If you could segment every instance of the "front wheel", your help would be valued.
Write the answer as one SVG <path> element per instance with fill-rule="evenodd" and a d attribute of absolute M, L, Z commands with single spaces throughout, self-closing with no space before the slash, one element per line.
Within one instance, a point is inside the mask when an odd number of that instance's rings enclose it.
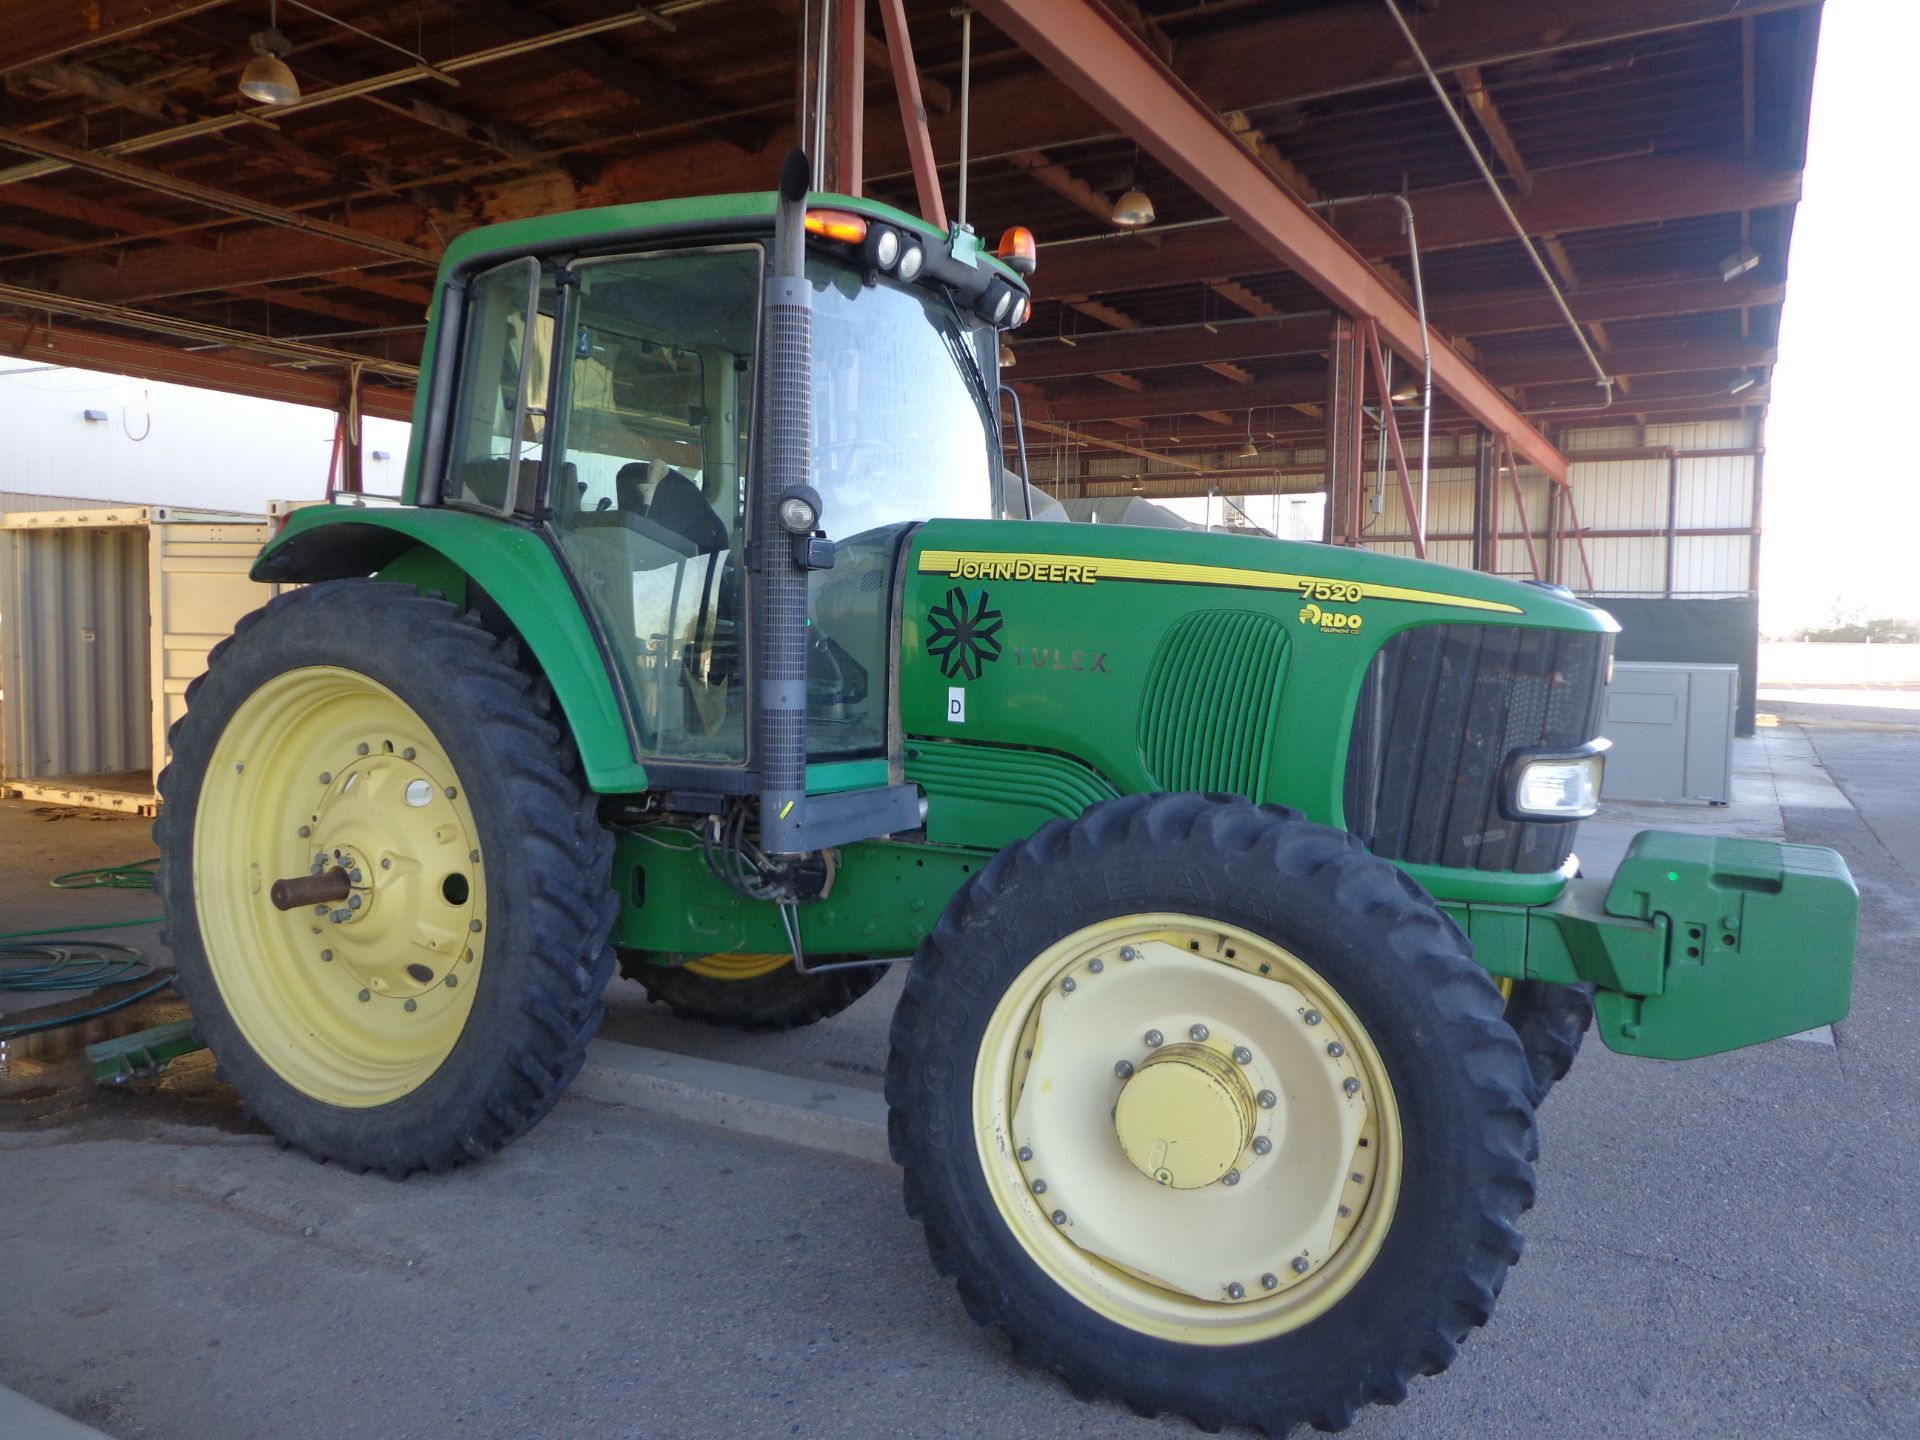
<path fill-rule="evenodd" d="M 1369 855 L 1349 836 L 1234 797 L 1155 795 L 1112 801 L 1004 851 L 952 901 L 913 964 L 895 1021 L 887 1084 L 893 1152 L 904 1168 L 907 1203 L 976 1320 L 1008 1330 L 1019 1358 L 1062 1375 L 1079 1393 L 1115 1394 L 1143 1413 L 1179 1411 L 1203 1425 L 1250 1424 L 1277 1436 L 1299 1422 L 1340 1429 L 1361 1404 L 1399 1402 L 1411 1376 L 1444 1370 L 1467 1331 L 1486 1320 L 1521 1242 L 1513 1223 L 1531 1202 L 1533 1124 L 1525 1059 L 1462 935 L 1398 869 Z"/>
<path fill-rule="evenodd" d="M 882 964 L 816 973 L 800 973 L 790 953 L 722 953 L 676 964 L 655 963 L 642 951 L 620 950 L 621 972 L 644 986 L 650 1001 L 666 1004 L 676 1016 L 712 1025 L 752 1032 L 782 1031 L 816 1023 L 841 1013 L 871 990 L 887 969 Z M 847 961 L 853 957 L 826 955 L 813 958 L 821 965 Z"/>

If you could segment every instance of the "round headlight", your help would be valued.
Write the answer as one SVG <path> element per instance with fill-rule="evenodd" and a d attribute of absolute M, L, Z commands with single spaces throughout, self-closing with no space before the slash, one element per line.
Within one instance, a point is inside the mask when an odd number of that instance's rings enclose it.
<path fill-rule="evenodd" d="M 891 229 L 879 228 L 876 232 L 872 247 L 872 258 L 879 268 L 891 270 L 900 256 L 901 244 L 899 233 Z"/>
<path fill-rule="evenodd" d="M 1002 289 L 993 307 L 991 319 L 993 323 L 997 325 L 1003 322 L 1008 315 L 1015 297 L 1012 289 Z"/>
<path fill-rule="evenodd" d="M 818 517 L 817 510 L 807 497 L 797 494 L 790 494 L 782 499 L 779 505 L 779 517 L 783 526 L 795 534 L 809 534 L 816 528 Z"/>
<path fill-rule="evenodd" d="M 898 262 L 897 271 L 899 278 L 905 281 L 912 281 L 920 272 L 925 262 L 925 253 L 923 247 L 916 243 L 908 243 L 901 254 Z"/>
<path fill-rule="evenodd" d="M 1030 313 L 1030 298 L 1024 295 L 1018 295 L 1015 299 L 1008 323 L 1010 328 L 1017 328 L 1025 323 Z"/>

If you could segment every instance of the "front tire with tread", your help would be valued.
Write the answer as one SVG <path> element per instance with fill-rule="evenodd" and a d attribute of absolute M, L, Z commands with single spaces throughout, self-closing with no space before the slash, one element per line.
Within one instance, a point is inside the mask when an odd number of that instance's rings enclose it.
<path fill-rule="evenodd" d="M 1444 1371 L 1467 1332 L 1486 1322 L 1522 1242 L 1515 1223 L 1532 1202 L 1535 1131 L 1524 1056 L 1464 935 L 1402 871 L 1369 855 L 1352 836 L 1307 822 L 1297 813 L 1228 796 L 1157 794 L 1108 801 L 1004 850 L 954 898 L 915 959 L 895 1018 L 886 1084 L 892 1153 L 903 1168 L 907 1211 L 924 1224 L 930 1251 L 977 1321 L 1009 1333 L 1018 1360 L 1060 1375 L 1078 1396 L 1113 1395 L 1144 1415 L 1178 1411 L 1208 1430 L 1239 1423 L 1279 1437 L 1300 1423 L 1341 1430 L 1363 1405 L 1399 1403 L 1412 1377 Z M 997 1202 L 976 1135 L 976 1067 L 996 1006 L 1048 947 L 1091 926 L 1132 914 L 1188 915 L 1264 938 L 1303 960 L 1362 1022 L 1386 1067 L 1404 1137 L 1401 1197 L 1378 1252 L 1332 1307 L 1285 1330 L 1231 1330 L 1211 1343 L 1184 1343 L 1087 1303 L 1048 1273 Z"/>

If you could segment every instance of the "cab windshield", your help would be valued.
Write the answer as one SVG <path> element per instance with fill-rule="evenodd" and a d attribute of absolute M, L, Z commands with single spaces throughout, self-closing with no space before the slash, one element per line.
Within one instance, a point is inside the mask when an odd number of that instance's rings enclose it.
<path fill-rule="evenodd" d="M 939 291 L 883 281 L 868 287 L 860 273 L 815 254 L 807 267 L 813 293 L 813 483 L 823 497 L 823 525 L 834 540 L 905 522 L 933 518 L 990 518 L 994 512 L 994 479 L 998 472 L 992 416 L 969 338 Z"/>

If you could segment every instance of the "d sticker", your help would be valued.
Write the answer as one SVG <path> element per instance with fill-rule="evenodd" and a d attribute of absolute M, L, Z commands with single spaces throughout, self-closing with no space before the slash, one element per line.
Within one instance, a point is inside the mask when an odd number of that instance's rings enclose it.
<path fill-rule="evenodd" d="M 947 720 L 952 723 L 965 723 L 966 692 L 964 687 L 956 686 L 948 688 Z"/>

